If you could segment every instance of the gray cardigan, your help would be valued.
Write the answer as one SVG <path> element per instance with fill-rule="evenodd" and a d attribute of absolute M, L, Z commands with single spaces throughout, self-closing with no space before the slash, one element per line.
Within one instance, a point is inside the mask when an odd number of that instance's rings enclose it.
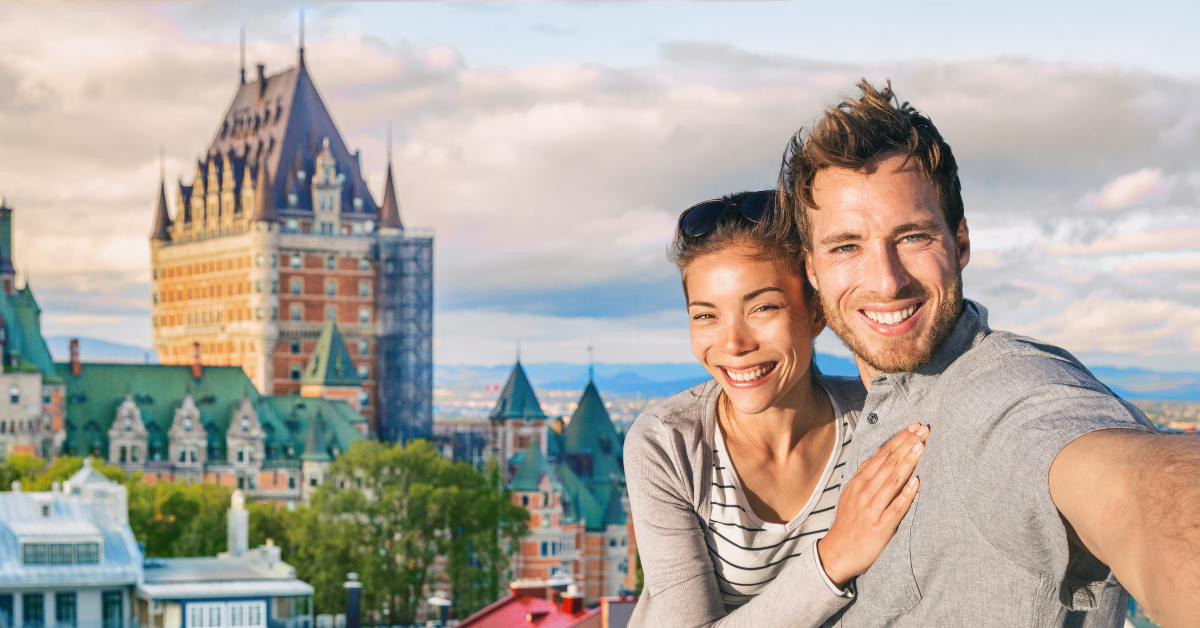
<path fill-rule="evenodd" d="M 814 547 L 794 559 L 760 595 L 727 616 L 705 539 L 711 508 L 712 456 L 720 385 L 713 379 L 653 406 L 636 419 L 624 442 L 624 461 L 637 545 L 645 576 L 643 590 L 629 627 L 812 628 L 820 625 L 851 601 L 849 596 L 838 596 L 828 584 L 816 557 L 807 555 Z M 866 393 L 859 379 L 816 376 L 839 400 L 853 426 Z"/>

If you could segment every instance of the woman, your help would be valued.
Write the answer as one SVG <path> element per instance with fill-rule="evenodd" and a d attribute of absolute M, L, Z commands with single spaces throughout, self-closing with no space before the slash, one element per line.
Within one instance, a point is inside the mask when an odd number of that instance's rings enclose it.
<path fill-rule="evenodd" d="M 646 583 L 630 626 L 810 627 L 820 625 L 854 598 L 849 580 L 865 572 L 889 541 L 916 494 L 918 482 L 912 474 L 929 430 L 921 425 L 909 426 L 843 484 L 845 446 L 850 442 L 865 391 L 857 379 L 822 377 L 813 366 L 813 340 L 825 326 L 805 277 L 796 225 L 777 209 L 775 191 L 739 194 L 697 205 L 681 214 L 671 257 L 681 270 L 693 352 L 714 379 L 652 407 L 636 420 L 625 441 L 625 464 L 635 531 Z"/>

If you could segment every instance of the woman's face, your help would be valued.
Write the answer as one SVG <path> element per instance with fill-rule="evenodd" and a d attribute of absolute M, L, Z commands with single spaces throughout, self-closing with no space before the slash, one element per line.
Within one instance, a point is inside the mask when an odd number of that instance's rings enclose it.
<path fill-rule="evenodd" d="M 823 320 L 810 309 L 804 298 L 802 279 L 797 273 L 772 261 L 754 259 L 755 248 L 738 245 L 695 259 L 685 268 L 691 343 L 695 356 L 719 382 L 734 408 L 741 414 L 758 414 L 779 404 L 809 372 L 813 340 L 825 326 Z"/>

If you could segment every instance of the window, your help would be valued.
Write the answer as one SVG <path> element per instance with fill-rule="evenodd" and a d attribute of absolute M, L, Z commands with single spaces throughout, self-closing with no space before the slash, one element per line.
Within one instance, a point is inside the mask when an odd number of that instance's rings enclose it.
<path fill-rule="evenodd" d="M 107 591 L 102 594 L 102 628 L 120 628 L 124 625 L 123 616 L 123 600 L 124 594 L 120 591 Z"/>
<path fill-rule="evenodd" d="M 292 254 L 290 257 L 290 264 L 292 268 L 300 268 L 302 264 L 302 260 L 301 255 L 297 254 Z"/>
<path fill-rule="evenodd" d="M 367 408 L 370 404 L 370 396 L 367 390 L 359 390 L 359 408 Z"/>
<path fill-rule="evenodd" d="M 547 542 L 541 542 L 540 547 L 540 556 L 549 556 L 548 544 Z"/>
<path fill-rule="evenodd" d="M 182 422 L 184 431 L 192 431 L 192 419 L 189 417 L 185 417 Z"/>
<path fill-rule="evenodd" d="M 288 489 L 295 489 L 296 485 L 296 480 L 295 476 L 289 473 L 288 478 Z"/>
<path fill-rule="evenodd" d="M 243 432 L 248 432 L 250 427 L 249 417 L 243 416 L 240 423 L 241 424 L 241 428 Z"/>
<path fill-rule="evenodd" d="M 262 282 L 260 281 L 256 281 L 255 284 L 255 292 L 257 293 L 261 293 L 262 291 Z"/>
<path fill-rule="evenodd" d="M 9 389 L 10 402 L 13 404 L 20 404 L 21 393 L 20 388 L 16 385 L 12 385 Z"/>
<path fill-rule="evenodd" d="M 297 339 L 290 342 L 290 352 L 293 354 L 297 354 L 301 353 L 301 341 Z"/>
<path fill-rule="evenodd" d="M 120 446 L 119 451 L 119 463 L 127 463 L 127 450 L 125 446 Z"/>
<path fill-rule="evenodd" d="M 300 224 L 298 219 L 288 219 L 286 222 L 286 230 L 292 232 L 300 232 Z"/>
<path fill-rule="evenodd" d="M 522 495 L 521 498 L 521 504 L 524 508 L 529 506 L 529 499 L 528 495 Z"/>
<path fill-rule="evenodd" d="M 290 291 L 292 295 L 302 295 L 303 283 L 302 279 L 298 278 L 292 278 L 290 281 Z"/>
<path fill-rule="evenodd" d="M 42 392 L 42 396 L 43 404 L 47 404 L 47 405 L 52 403 L 52 392 L 50 388 L 44 388 Z"/>
<path fill-rule="evenodd" d="M 331 270 L 336 270 L 336 257 L 331 255 L 327 257 L 326 262 L 326 269 Z"/>
<path fill-rule="evenodd" d="M 275 268 L 277 264 L 277 257 L 274 253 L 270 257 L 270 267 Z"/>
<path fill-rule="evenodd" d="M 326 306 L 326 314 L 325 316 L 326 320 L 337 320 L 337 306 Z"/>
<path fill-rule="evenodd" d="M 371 261 L 369 257 L 364 257 L 360 259 L 360 270 L 367 271 L 371 269 Z"/>
<path fill-rule="evenodd" d="M 336 296 L 337 292 L 337 280 L 327 280 L 325 283 L 325 292 L 326 296 Z"/>
<path fill-rule="evenodd" d="M 99 564 L 99 542 L 83 542 L 81 543 L 21 543 L 21 563 L 26 564 L 36 565 L 57 564 Z"/>
<path fill-rule="evenodd" d="M 139 448 L 136 444 L 131 447 L 131 462 L 135 463 L 139 463 Z"/>
<path fill-rule="evenodd" d="M 360 307 L 359 310 L 359 323 L 369 323 L 371 320 L 371 309 L 368 307 Z"/>
<path fill-rule="evenodd" d="M 303 315 L 302 306 L 294 304 L 290 308 L 290 319 L 294 321 L 298 321 L 302 320 Z"/>
<path fill-rule="evenodd" d="M 368 280 L 359 280 L 359 297 L 369 297 L 371 293 L 371 282 Z"/>
<path fill-rule="evenodd" d="M 369 379 L 370 370 L 369 365 L 365 364 L 359 364 L 357 368 L 357 374 L 359 378 L 364 380 Z"/>
<path fill-rule="evenodd" d="M 358 340 L 358 353 L 361 355 L 368 355 L 370 348 L 369 341 L 365 340 Z"/>
<path fill-rule="evenodd" d="M 60 626 L 76 626 L 76 594 L 73 592 L 58 592 L 55 596 L 55 613 L 56 623 Z"/>
<path fill-rule="evenodd" d="M 44 594 L 40 592 L 37 593 L 27 593 L 22 596 L 23 616 L 24 626 L 28 628 L 34 628 L 44 626 Z"/>
<path fill-rule="evenodd" d="M 301 377 L 301 368 L 299 364 L 291 364 L 289 368 L 290 375 L 290 379 L 294 381 L 299 381 Z"/>

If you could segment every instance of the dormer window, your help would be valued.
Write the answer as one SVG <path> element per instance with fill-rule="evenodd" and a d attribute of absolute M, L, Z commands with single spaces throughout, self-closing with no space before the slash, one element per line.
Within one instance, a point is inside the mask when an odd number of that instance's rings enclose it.
<path fill-rule="evenodd" d="M 123 420 L 123 429 L 126 431 L 131 431 L 132 427 L 132 418 L 129 416 L 125 416 Z"/>
<path fill-rule="evenodd" d="M 189 417 L 185 417 L 183 420 L 183 429 L 188 432 L 192 431 L 192 419 Z"/>
<path fill-rule="evenodd" d="M 248 417 L 242 417 L 241 422 L 241 428 L 243 432 L 249 432 L 250 423 Z"/>
<path fill-rule="evenodd" d="M 21 393 L 20 388 L 16 385 L 12 385 L 9 389 L 10 402 L 13 404 L 20 404 Z"/>

